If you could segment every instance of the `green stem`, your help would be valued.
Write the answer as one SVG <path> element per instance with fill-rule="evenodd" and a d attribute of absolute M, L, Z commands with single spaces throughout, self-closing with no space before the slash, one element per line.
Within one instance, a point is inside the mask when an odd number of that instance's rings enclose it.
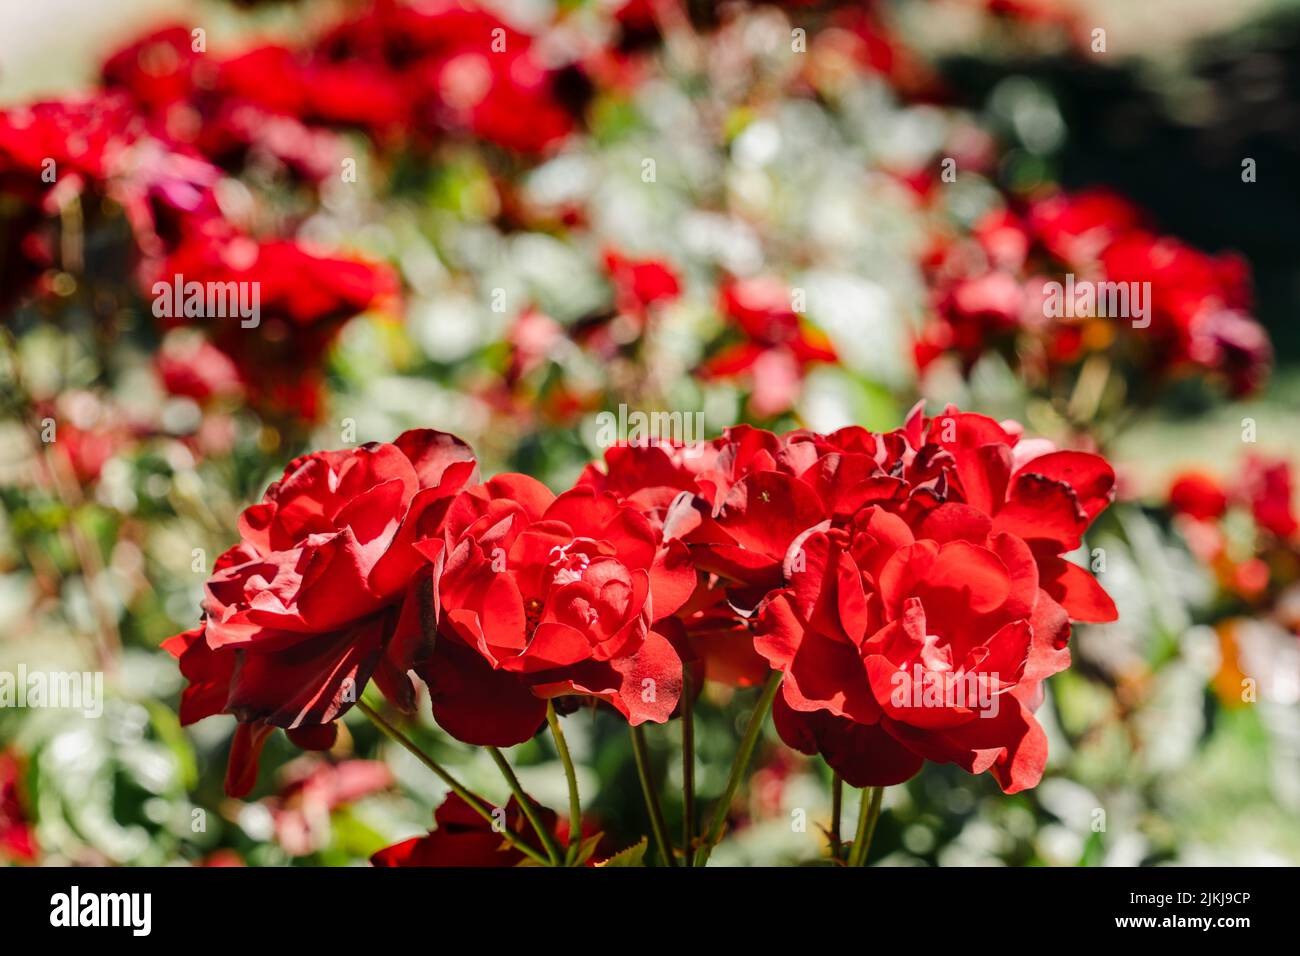
<path fill-rule="evenodd" d="M 493 815 L 491 807 L 470 791 L 404 733 L 391 724 L 364 700 L 359 700 L 356 705 L 386 737 L 402 746 L 448 785 L 451 790 L 484 819 L 495 827 L 499 824 Z M 525 842 L 518 834 L 507 829 L 502 832 L 505 840 L 515 848 L 541 865 L 548 865 L 548 860 Z"/>
<path fill-rule="evenodd" d="M 694 866 L 702 866 L 706 864 L 712 849 L 721 838 L 732 801 L 749 764 L 763 725 L 781 683 L 782 673 L 773 670 L 766 684 L 759 701 L 751 715 L 732 766 L 727 784 L 715 808 L 711 823 L 695 856 Z"/>
<path fill-rule="evenodd" d="M 551 865 L 558 866 L 564 858 L 553 833 L 543 824 L 536 805 L 523 788 L 505 756 L 497 747 L 487 746 L 487 750 L 497 765 L 525 815 L 534 830 L 537 834 L 551 861 Z"/>
<path fill-rule="evenodd" d="M 104 589 L 108 586 L 102 556 L 97 545 L 83 534 L 78 522 L 81 509 L 85 502 L 80 485 L 64 460 L 51 452 L 48 443 L 34 440 L 31 433 L 34 402 L 26 383 L 18 340 L 7 326 L 0 323 L 0 339 L 8 355 L 13 407 L 29 451 L 39 465 L 35 470 L 39 481 L 45 482 L 68 515 L 61 531 L 67 538 L 77 559 L 96 629 L 91 637 L 93 648 L 102 670 L 115 674 L 121 656 L 122 642 L 117 620 L 104 595 Z"/>
<path fill-rule="evenodd" d="M 582 819 L 580 798 L 575 768 L 553 701 L 547 701 L 547 720 L 568 782 L 570 824 L 567 853 L 565 859 L 566 865 L 572 866 L 578 854 L 582 841 Z"/>
<path fill-rule="evenodd" d="M 875 828 L 879 819 L 884 787 L 863 788 L 857 830 L 849 855 L 848 867 L 861 867 L 865 864 Z"/>
<path fill-rule="evenodd" d="M 838 862 L 842 851 L 841 824 L 843 797 L 843 780 L 838 771 L 834 771 L 832 782 L 832 819 L 830 833 L 830 845 L 832 856 Z"/>
<path fill-rule="evenodd" d="M 634 726 L 630 728 L 635 761 L 654 836 L 659 846 L 660 855 L 666 866 L 673 867 L 677 865 L 672 846 L 667 835 L 667 830 L 661 806 L 651 781 L 648 753 L 642 726 Z"/>
<path fill-rule="evenodd" d="M 689 868 L 693 865 L 696 819 L 695 796 L 695 765 L 694 696 L 689 666 L 684 669 L 682 693 L 682 765 L 683 787 L 683 843 L 684 865 Z"/>

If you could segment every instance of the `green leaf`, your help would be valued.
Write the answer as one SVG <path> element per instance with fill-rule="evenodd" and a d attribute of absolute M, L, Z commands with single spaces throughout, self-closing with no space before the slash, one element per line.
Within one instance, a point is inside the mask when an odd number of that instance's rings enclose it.
<path fill-rule="evenodd" d="M 643 867 L 648 844 L 647 838 L 643 836 L 639 842 L 617 853 L 608 859 L 597 863 L 597 867 Z"/>
<path fill-rule="evenodd" d="M 600 841 L 604 835 L 603 830 L 585 838 L 580 844 L 578 853 L 573 865 L 578 866 L 584 865 L 594 854 Z"/>

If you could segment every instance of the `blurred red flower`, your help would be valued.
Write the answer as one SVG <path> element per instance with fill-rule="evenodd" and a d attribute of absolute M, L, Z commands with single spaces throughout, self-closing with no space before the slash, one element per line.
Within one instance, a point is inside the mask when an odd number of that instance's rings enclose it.
<path fill-rule="evenodd" d="M 21 788 L 22 765 L 14 751 L 0 751 L 0 859 L 23 863 L 34 863 L 38 857 L 39 849 L 26 807 Z"/>
<path fill-rule="evenodd" d="M 285 768 L 286 779 L 274 797 L 267 801 L 274 823 L 277 843 L 291 856 L 306 856 L 328 846 L 331 832 L 331 815 L 334 810 L 392 786 L 394 778 L 386 763 L 374 760 L 345 760 L 336 764 L 305 757 L 303 762 L 296 762 Z"/>
<path fill-rule="evenodd" d="M 258 241 L 234 232 L 219 223 L 191 235 L 153 271 L 147 286 L 153 294 L 155 311 L 166 325 L 191 324 L 201 328 L 236 365 L 251 405 L 311 422 L 319 415 L 320 365 L 344 321 L 370 309 L 385 307 L 397 298 L 398 278 L 388 267 L 359 259 L 320 255 L 291 240 Z M 206 306 L 193 315 L 176 313 L 176 287 L 238 290 L 241 305 L 256 305 L 259 314 L 249 319 L 242 314 L 210 315 Z M 292 378 L 283 373 L 288 362 L 297 372 Z"/>
<path fill-rule="evenodd" d="M 1300 527 L 1294 508 L 1294 483 L 1290 463 L 1282 459 L 1271 459 L 1256 455 L 1248 457 L 1243 472 L 1240 493 L 1248 503 L 1256 524 L 1283 540 L 1289 539 Z"/>
<path fill-rule="evenodd" d="M 619 312 L 636 317 L 643 322 L 650 307 L 657 303 L 675 300 L 680 294 L 681 288 L 677 274 L 663 261 L 656 259 L 633 259 L 612 250 L 605 252 L 604 263 L 614 288 L 615 307 Z"/>
<path fill-rule="evenodd" d="M 1174 513 L 1188 515 L 1199 520 L 1213 520 L 1219 518 L 1226 512 L 1228 505 L 1228 498 L 1225 491 L 1217 480 L 1211 476 L 1200 472 L 1187 472 L 1177 477 L 1170 487 L 1169 502 Z"/>
<path fill-rule="evenodd" d="M 1127 200 L 1102 188 L 1074 192 L 1055 192 L 1028 202 L 1021 215 L 1009 208 L 992 211 L 975 224 L 968 241 L 943 241 L 926 263 L 930 276 L 935 314 L 920 331 L 915 346 L 916 365 L 923 370 L 945 352 L 957 356 L 966 372 L 986 353 L 1001 353 L 1030 379 L 1069 386 L 1056 380 L 1092 353 L 1102 353 L 1128 376 L 1143 379 L 1144 387 L 1194 371 L 1209 372 L 1235 397 L 1253 393 L 1265 382 L 1272 362 L 1272 347 L 1265 329 L 1250 315 L 1250 275 L 1246 263 L 1235 255 L 1213 256 L 1146 229 L 1143 214 Z M 1071 304 L 1064 315 L 1051 315 L 1046 306 L 1049 282 L 1069 289 L 1106 283 L 1123 290 L 1132 315 L 1105 315 L 1098 298 L 1079 315 Z"/>
<path fill-rule="evenodd" d="M 189 398 L 202 402 L 215 398 L 240 394 L 242 386 L 238 368 L 230 357 L 200 336 L 180 334 L 166 336 L 155 358 L 155 364 L 164 388 L 171 395 Z"/>
<path fill-rule="evenodd" d="M 741 341 L 724 347 L 704 363 L 700 373 L 709 378 L 723 379 L 745 376 L 751 382 L 750 409 L 758 418 L 769 418 L 789 410 L 797 398 L 807 367 L 816 362 L 834 363 L 838 358 L 828 339 L 803 321 L 794 308 L 791 290 L 778 280 L 768 277 L 728 281 L 720 290 L 720 310 L 744 337 Z"/>

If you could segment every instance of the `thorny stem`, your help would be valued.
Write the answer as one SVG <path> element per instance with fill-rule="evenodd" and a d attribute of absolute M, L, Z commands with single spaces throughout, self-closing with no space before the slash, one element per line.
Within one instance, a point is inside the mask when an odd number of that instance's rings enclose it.
<path fill-rule="evenodd" d="M 497 747 L 487 746 L 487 750 L 497 765 L 524 813 L 543 844 L 552 866 L 559 866 L 564 858 L 553 833 L 544 826 L 536 805 L 523 788 L 505 756 Z"/>
<path fill-rule="evenodd" d="M 488 805 L 463 785 L 405 734 L 389 722 L 364 700 L 358 700 L 356 706 L 385 736 L 402 746 L 448 785 L 450 789 L 477 813 L 495 827 L 499 825 Z M 541 865 L 549 865 L 548 859 L 525 842 L 519 835 L 505 828 L 501 834 L 510 845 Z"/>
<path fill-rule="evenodd" d="M 567 850 L 565 860 L 567 866 L 573 866 L 582 843 L 582 819 L 580 798 L 575 768 L 571 756 L 553 701 L 547 701 L 547 720 L 568 782 L 570 825 Z"/>

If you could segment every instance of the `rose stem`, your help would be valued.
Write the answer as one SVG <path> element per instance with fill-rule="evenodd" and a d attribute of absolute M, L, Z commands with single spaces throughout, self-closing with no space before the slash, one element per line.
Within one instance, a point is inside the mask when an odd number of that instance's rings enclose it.
<path fill-rule="evenodd" d="M 580 798 L 576 774 L 571 755 L 553 701 L 547 701 L 547 720 L 568 782 L 570 825 L 567 851 L 565 860 L 567 866 L 572 866 L 578 854 L 582 840 L 582 819 Z"/>
<path fill-rule="evenodd" d="M 713 847 L 720 839 L 725 826 L 730 806 L 755 749 L 764 722 L 780 686 L 782 675 L 778 670 L 770 675 L 760 698 L 751 715 L 732 766 L 727 784 L 716 805 L 710 826 L 696 855 L 694 865 L 701 866 L 706 864 Z"/>
<path fill-rule="evenodd" d="M 850 851 L 848 867 L 864 867 L 869 848 L 880 813 L 884 787 L 873 787 L 863 788 L 856 835 Z"/>
<path fill-rule="evenodd" d="M 358 700 L 356 706 L 385 736 L 402 746 L 446 783 L 450 789 L 477 813 L 496 828 L 498 823 L 488 805 L 463 785 L 405 734 L 390 723 L 364 700 Z M 529 845 L 517 834 L 504 828 L 503 835 L 508 843 L 541 865 L 549 865 L 549 860 Z"/>
<path fill-rule="evenodd" d="M 496 747 L 488 745 L 487 750 L 500 770 L 530 823 L 538 835 L 553 865 L 558 866 L 564 859 L 553 833 L 547 828 L 543 826 L 540 814 L 535 803 L 523 789 L 518 779 L 503 753 Z"/>
<path fill-rule="evenodd" d="M 695 798 L 695 767 L 694 696 L 689 665 L 683 670 L 682 705 L 682 765 L 683 787 L 683 863 L 688 868 L 693 865 L 693 860 L 696 819 Z"/>
<path fill-rule="evenodd" d="M 674 868 L 677 864 L 672 846 L 667 836 L 667 829 L 660 804 L 651 781 L 648 754 L 643 728 L 639 725 L 630 727 L 634 757 L 647 809 L 649 814 L 653 832 L 659 847 L 661 857 L 667 866 Z"/>
<path fill-rule="evenodd" d="M 115 673 L 122 646 L 120 634 L 114 614 L 106 604 L 102 590 L 106 585 L 103 562 L 97 544 L 88 540 L 77 525 L 77 516 L 84 502 L 76 476 L 66 474 L 70 467 L 60 467 L 61 461 L 50 452 L 49 444 L 43 441 L 38 444 L 31 436 L 27 419 L 34 411 L 34 404 L 25 380 L 19 343 L 8 327 L 0 325 L 0 338 L 8 354 L 13 388 L 15 414 L 22 426 L 23 437 L 32 456 L 38 463 L 34 468 L 37 481 L 48 486 L 67 513 L 67 520 L 60 529 L 71 542 L 83 579 L 97 631 L 91 640 L 101 669 L 110 673 Z"/>
<path fill-rule="evenodd" d="M 832 819 L 829 837 L 832 856 L 838 862 L 842 850 L 841 825 L 843 794 L 843 780 L 838 771 L 833 771 L 832 788 Z"/>

